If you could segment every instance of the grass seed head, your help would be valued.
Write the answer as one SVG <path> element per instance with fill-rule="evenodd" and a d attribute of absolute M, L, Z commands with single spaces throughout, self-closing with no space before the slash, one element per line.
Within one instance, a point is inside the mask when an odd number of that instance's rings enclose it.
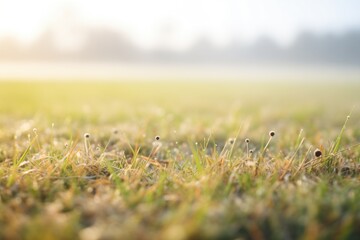
<path fill-rule="evenodd" d="M 316 149 L 314 152 L 314 156 L 317 158 L 321 157 L 322 155 L 322 153 L 320 149 Z"/>

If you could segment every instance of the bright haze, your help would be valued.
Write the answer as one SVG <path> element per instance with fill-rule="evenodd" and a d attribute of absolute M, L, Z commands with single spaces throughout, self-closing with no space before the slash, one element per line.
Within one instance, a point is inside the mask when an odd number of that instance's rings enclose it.
<path fill-rule="evenodd" d="M 166 78 L 173 77 L 200 78 L 233 78 L 263 76 L 294 75 L 294 70 L 305 69 L 313 74 L 326 71 L 332 76 L 345 73 L 357 78 L 360 64 L 360 2 L 353 0 L 319 0 L 315 1 L 261 0 L 209 0 L 205 1 L 193 0 L 176 1 L 172 0 L 137 0 L 127 1 L 113 0 L 95 1 L 75 0 L 71 1 L 57 0 L 48 1 L 44 0 L 0 0 L 0 78 L 109 78 Z"/>

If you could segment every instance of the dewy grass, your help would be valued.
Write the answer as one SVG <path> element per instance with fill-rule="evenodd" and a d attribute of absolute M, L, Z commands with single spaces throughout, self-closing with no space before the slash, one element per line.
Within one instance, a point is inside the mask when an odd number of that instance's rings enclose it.
<path fill-rule="evenodd" d="M 280 88 L 265 83 L 243 84 L 191 84 L 139 83 L 105 84 L 91 83 L 63 84 L 35 83 L 31 86 L 37 91 L 28 91 L 29 85 L 4 83 L 0 87 L 0 198 L 0 239 L 215 239 L 357 239 L 360 234 L 360 181 L 360 132 L 356 124 L 360 119 L 360 112 L 353 111 L 341 130 L 338 124 L 348 112 L 348 107 L 359 102 L 358 94 L 360 85 L 329 87 L 327 91 L 305 87 L 285 85 Z M 262 140 L 269 129 L 276 129 L 276 137 L 272 132 Z M 326 164 L 329 158 L 334 159 L 328 169 Z M 19 94 L 29 101 L 19 101 Z"/>
<path fill-rule="evenodd" d="M 346 127 L 346 125 L 350 118 L 350 116 L 349 114 L 346 118 L 346 119 L 343 126 L 342 127 L 340 132 L 336 139 L 334 146 L 331 151 L 331 153 L 336 154 L 338 151 L 339 150 L 342 138 L 343 135 Z"/>

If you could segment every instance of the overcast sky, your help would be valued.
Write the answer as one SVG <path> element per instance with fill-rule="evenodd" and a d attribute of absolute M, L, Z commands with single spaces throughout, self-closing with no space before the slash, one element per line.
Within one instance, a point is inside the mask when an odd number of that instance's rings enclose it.
<path fill-rule="evenodd" d="M 356 0 L 245 0 L 133 0 L 126 1 L 120 0 L 104 0 L 100 1 L 78 0 L 0 0 L 0 38 L 9 36 L 14 37 L 23 43 L 31 43 L 47 29 L 54 29 L 59 35 L 60 42 L 69 48 L 81 45 L 82 39 L 82 30 L 89 28 L 109 28 L 120 32 L 141 48 L 150 49 L 160 46 L 176 50 L 181 50 L 188 47 L 200 38 L 206 38 L 218 46 L 226 45 L 235 40 L 240 40 L 246 43 L 250 43 L 262 36 L 267 36 L 272 38 L 280 44 L 287 45 L 301 32 L 305 30 L 317 33 L 340 33 L 360 28 L 360 1 Z"/>

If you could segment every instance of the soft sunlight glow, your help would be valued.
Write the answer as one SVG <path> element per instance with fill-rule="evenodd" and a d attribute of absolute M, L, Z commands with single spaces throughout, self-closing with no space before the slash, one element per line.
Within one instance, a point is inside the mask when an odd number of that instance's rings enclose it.
<path fill-rule="evenodd" d="M 214 44 L 220 46 L 226 45 L 237 39 L 247 43 L 252 42 L 262 36 L 269 36 L 281 44 L 288 45 L 300 31 L 307 30 L 321 32 L 341 32 L 351 28 L 360 27 L 359 1 L 350 0 L 346 1 L 324 0 L 314 1 L 306 0 L 302 1 L 272 0 L 268 1 L 252 0 L 235 1 L 231 0 L 223 1 L 209 0 L 205 1 L 195 0 L 172 1 L 166 0 L 155 0 L 151 1 L 143 0 L 122 1 L 116 0 L 94 1 L 76 0 L 72 1 L 60 0 L 55 1 L 39 0 L 32 1 L 20 0 L 0 0 L 0 37 L 8 36 L 16 38 L 22 42 L 31 42 L 46 30 L 62 26 L 77 31 L 81 35 L 81 28 L 107 28 L 117 30 L 140 47 L 146 49 L 160 47 L 179 50 L 189 47 L 197 40 L 203 38 L 209 39 Z M 62 44 L 71 49 L 81 43 L 81 37 L 77 35 L 76 39 Z"/>

